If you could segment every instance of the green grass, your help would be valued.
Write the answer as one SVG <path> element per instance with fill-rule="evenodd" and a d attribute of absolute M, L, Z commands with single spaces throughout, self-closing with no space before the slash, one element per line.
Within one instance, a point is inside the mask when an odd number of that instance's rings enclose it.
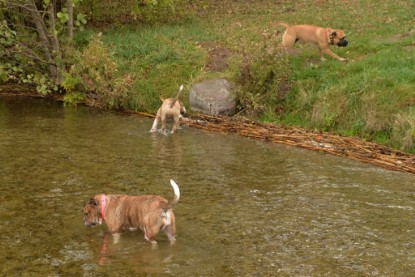
<path fill-rule="evenodd" d="M 359 136 L 411 152 L 415 152 L 415 32 L 407 33 L 415 28 L 415 1 L 399 0 L 384 1 L 370 0 L 271 1 L 262 0 L 254 1 L 224 1 L 204 0 L 206 9 L 197 16 L 186 18 L 179 23 L 115 27 L 104 32 L 103 38 L 106 43 L 115 47 L 117 61 L 122 71 L 133 74 L 136 80 L 129 98 L 130 109 L 155 113 L 159 105 L 158 95 L 166 97 L 175 94 L 179 85 L 183 83 L 188 88 L 195 83 L 206 78 L 223 77 L 235 82 L 239 76 L 244 60 L 248 57 L 255 59 L 265 43 L 279 49 L 283 28 L 273 27 L 272 22 L 279 20 L 292 24 L 304 23 L 343 29 L 346 33 L 350 42 L 347 48 L 332 48 L 335 53 L 348 59 L 349 63 L 341 63 L 329 57 L 327 62 L 319 63 L 317 49 L 304 47 L 304 51 L 299 56 L 290 56 L 288 65 L 285 69 L 277 68 L 287 74 L 291 89 L 279 105 L 284 107 L 285 114 L 273 113 L 273 107 L 269 107 L 256 118 L 260 120 L 329 131 L 345 135 Z M 198 44 L 202 41 L 211 41 L 232 51 L 231 65 L 226 71 L 219 73 L 208 72 L 205 67 L 209 51 Z M 81 34 L 77 45 L 85 45 Z M 184 103 L 188 106 L 187 95 L 183 95 Z"/>
<path fill-rule="evenodd" d="M 198 41 L 209 40 L 216 40 L 215 36 L 207 30 L 203 28 L 196 22 L 173 25 L 148 26 L 132 27 L 121 27 L 108 30 L 104 34 L 104 39 L 107 44 L 113 45 L 116 50 L 116 57 L 120 66 L 121 70 L 134 75 L 136 79 L 136 81 L 130 94 L 130 108 L 138 111 L 155 112 L 160 104 L 159 96 L 168 97 L 175 95 L 180 85 L 185 84 L 188 88 L 193 81 L 200 78 L 203 73 L 202 69 L 207 58 L 207 53 L 197 43 Z"/>

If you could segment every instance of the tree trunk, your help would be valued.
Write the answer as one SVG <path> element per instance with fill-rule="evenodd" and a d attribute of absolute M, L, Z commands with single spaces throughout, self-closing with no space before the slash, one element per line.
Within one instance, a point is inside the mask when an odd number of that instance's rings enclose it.
<path fill-rule="evenodd" d="M 53 48 L 50 41 L 48 37 L 47 28 L 35 4 L 34 0 L 28 1 L 28 4 L 30 9 L 30 13 L 34 23 L 41 42 L 43 46 L 42 49 L 44 53 L 48 63 L 49 71 L 50 76 L 53 81 L 56 82 L 58 75 L 58 71 L 57 66 L 52 53 Z"/>
<path fill-rule="evenodd" d="M 53 78 L 54 83 L 56 84 L 60 84 L 62 80 L 62 74 L 59 69 L 58 65 L 62 63 L 62 55 L 60 47 L 60 44 L 57 35 L 56 29 L 55 14 L 54 1 L 53 1 L 49 4 L 48 8 L 49 24 L 49 30 L 51 44 L 52 48 L 52 52 L 54 63 L 56 67 L 56 74 L 55 78 Z"/>
<path fill-rule="evenodd" d="M 73 38 L 74 22 L 73 17 L 73 5 L 72 0 L 67 0 L 67 1 L 68 19 L 67 25 L 68 29 L 68 43 L 71 44 L 72 44 Z"/>

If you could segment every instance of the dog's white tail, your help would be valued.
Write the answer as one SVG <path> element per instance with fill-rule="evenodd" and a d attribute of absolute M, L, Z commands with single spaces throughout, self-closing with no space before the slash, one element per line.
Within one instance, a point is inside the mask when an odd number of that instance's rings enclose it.
<path fill-rule="evenodd" d="M 180 95 L 184 88 L 184 87 L 185 86 L 181 85 L 177 94 L 175 98 L 174 97 L 174 101 L 172 101 L 171 105 L 171 109 L 174 105 L 178 100 Z"/>
<path fill-rule="evenodd" d="M 180 198 L 180 191 L 178 186 L 175 181 L 171 179 L 170 182 L 171 186 L 173 187 L 174 193 L 174 197 L 173 201 L 169 203 L 168 207 L 171 208 L 176 204 L 177 204 Z"/>
<path fill-rule="evenodd" d="M 179 89 L 178 94 L 177 93 L 176 99 L 178 99 L 180 95 L 184 88 L 184 85 L 182 84 Z"/>

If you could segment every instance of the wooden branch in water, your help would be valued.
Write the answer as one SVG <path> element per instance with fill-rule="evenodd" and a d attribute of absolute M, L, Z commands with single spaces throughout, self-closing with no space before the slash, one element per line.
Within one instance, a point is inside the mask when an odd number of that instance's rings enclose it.
<path fill-rule="evenodd" d="M 244 120 L 237 120 L 233 118 L 199 114 L 186 119 L 183 124 L 204 130 L 225 133 L 232 133 L 258 140 L 261 140 L 273 143 L 278 143 L 305 148 L 310 150 L 321 151 L 338 156 L 376 165 L 387 169 L 404 172 L 415 173 L 415 155 L 407 153 L 353 137 L 342 137 L 338 135 L 328 133 L 308 131 L 290 127 Z"/>

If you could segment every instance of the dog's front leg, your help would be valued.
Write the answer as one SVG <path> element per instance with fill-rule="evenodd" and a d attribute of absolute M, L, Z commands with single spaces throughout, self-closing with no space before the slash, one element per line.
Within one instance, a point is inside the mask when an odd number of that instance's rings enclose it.
<path fill-rule="evenodd" d="M 156 233 L 155 235 L 151 230 L 151 228 L 147 228 L 145 227 L 143 228 L 144 232 L 144 236 L 147 241 L 151 242 L 153 246 L 156 245 L 157 245 L 156 237 Z"/>
<path fill-rule="evenodd" d="M 171 245 L 175 244 L 176 239 L 175 238 L 176 233 L 175 226 L 170 225 L 166 227 L 164 231 L 167 236 L 169 240 Z"/>
<path fill-rule="evenodd" d="M 113 240 L 113 244 L 117 244 L 119 242 L 120 238 L 120 233 L 114 233 L 112 234 Z"/>
<path fill-rule="evenodd" d="M 345 59 L 341 57 L 340 57 L 333 52 L 329 49 L 328 48 L 322 51 L 326 54 L 327 54 L 332 57 L 342 62 L 347 62 L 347 59 Z"/>
<path fill-rule="evenodd" d="M 323 55 L 323 51 L 320 49 L 319 50 L 320 60 L 323 62 L 327 61 L 326 60 Z"/>

